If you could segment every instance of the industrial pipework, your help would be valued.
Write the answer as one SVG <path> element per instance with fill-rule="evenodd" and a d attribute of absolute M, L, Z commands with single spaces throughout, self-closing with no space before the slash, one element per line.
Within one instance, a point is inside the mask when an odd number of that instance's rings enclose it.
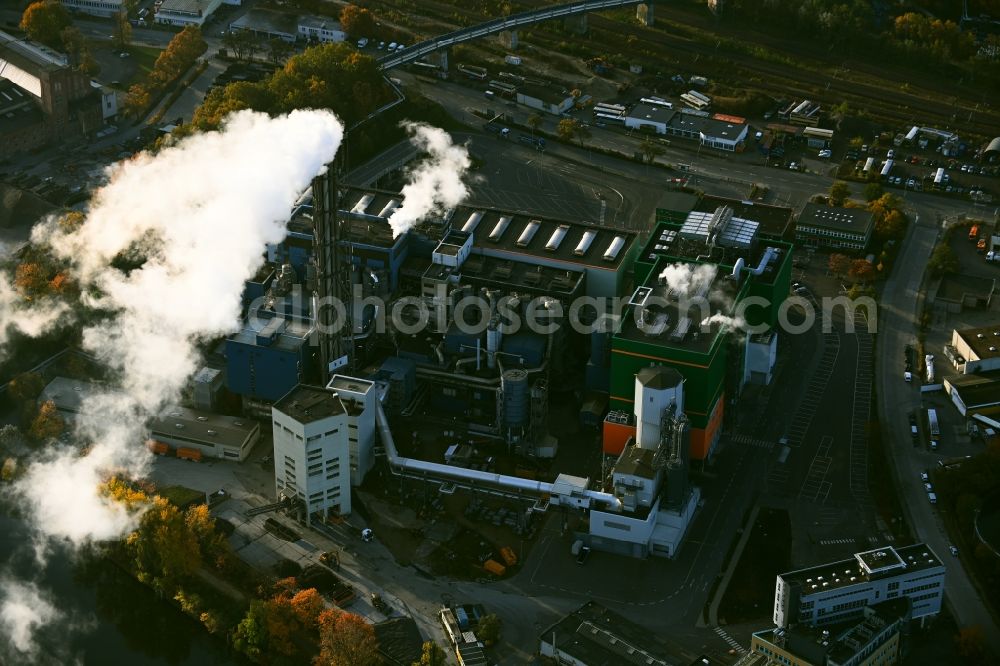
<path fill-rule="evenodd" d="M 443 481 L 454 480 L 473 482 L 529 493 L 540 496 L 551 496 L 553 502 L 557 504 L 563 503 L 561 495 L 555 493 L 553 484 L 516 477 L 457 467 L 450 465 L 401 457 L 396 449 L 391 431 L 381 403 L 376 399 L 376 423 L 391 470 L 394 475 L 416 478 L 436 478 Z M 622 502 L 613 494 L 586 489 L 581 493 L 589 500 L 600 504 L 608 510 L 621 512 Z M 573 504 L 567 496 L 566 504 Z"/>

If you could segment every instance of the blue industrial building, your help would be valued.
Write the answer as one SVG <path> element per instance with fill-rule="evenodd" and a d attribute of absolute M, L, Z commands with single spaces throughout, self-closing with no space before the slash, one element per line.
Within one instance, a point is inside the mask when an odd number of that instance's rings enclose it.
<path fill-rule="evenodd" d="M 226 341 L 227 377 L 227 386 L 230 391 L 241 396 L 245 399 L 270 402 L 278 399 L 293 389 L 297 384 L 307 383 L 316 371 L 318 347 L 309 343 L 313 329 L 310 322 L 303 321 L 293 321 L 280 317 L 272 317 L 260 331 L 248 325 L 243 330 Z"/>

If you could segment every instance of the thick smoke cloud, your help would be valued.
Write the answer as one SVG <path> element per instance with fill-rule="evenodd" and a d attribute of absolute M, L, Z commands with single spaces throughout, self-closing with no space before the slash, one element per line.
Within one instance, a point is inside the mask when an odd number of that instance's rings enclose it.
<path fill-rule="evenodd" d="M 0 276 L 0 362 L 6 357 L 6 349 L 11 333 L 18 332 L 35 338 L 50 329 L 67 316 L 69 308 L 61 303 L 34 302 L 26 305 L 21 296 L 5 277 Z M 8 249 L 0 243 L 0 261 L 6 260 L 9 256 Z"/>
<path fill-rule="evenodd" d="M 675 263 L 665 267 L 659 277 L 682 298 L 689 298 L 706 295 L 717 274 L 716 265 L 708 264 Z"/>
<path fill-rule="evenodd" d="M 390 215 L 389 222 L 395 237 L 405 232 L 427 215 L 458 206 L 468 196 L 469 192 L 462 179 L 472 163 L 465 145 L 455 145 L 445 131 L 422 124 L 408 123 L 404 126 L 410 134 L 410 140 L 428 156 L 407 172 L 408 182 L 402 189 L 403 204 Z"/>
<path fill-rule="evenodd" d="M 12 660 L 4 663 L 30 663 L 37 660 L 39 649 L 34 633 L 39 629 L 60 620 L 64 617 L 51 600 L 34 584 L 21 582 L 5 577 L 0 582 L 0 630 L 10 641 L 4 648 L 0 648 L 0 658 Z"/>
<path fill-rule="evenodd" d="M 49 244 L 56 256 L 68 261 L 89 305 L 104 316 L 83 330 L 83 346 L 109 369 L 121 388 L 86 399 L 74 428 L 76 439 L 91 444 L 85 455 L 73 447 L 50 447 L 44 458 L 33 462 L 15 488 L 26 516 L 37 533 L 36 554 L 43 559 L 50 539 L 78 545 L 116 537 L 133 527 L 137 518 L 100 494 L 99 486 L 112 470 L 141 475 L 150 457 L 142 445 L 146 421 L 175 399 L 199 362 L 198 345 L 238 328 L 244 282 L 259 268 L 266 243 L 278 243 L 285 237 L 288 212 L 296 199 L 333 158 L 342 139 L 342 126 L 330 112 L 300 111 L 276 118 L 245 110 L 231 116 L 221 131 L 192 136 L 154 156 L 147 153 L 111 168 L 109 182 L 95 196 L 85 222 L 68 233 L 54 221 L 35 228 L 32 242 Z M 33 585 L 6 584 L 0 626 L 18 650 L 31 650 L 34 631 L 60 617 Z M 20 330 L 39 331 L 49 319 L 26 319 L 1 299 L 3 322 L 16 321 Z M 134 258 L 139 267 L 125 273 L 111 264 L 119 255 Z M 0 299 L 9 293 L 0 284 Z"/>

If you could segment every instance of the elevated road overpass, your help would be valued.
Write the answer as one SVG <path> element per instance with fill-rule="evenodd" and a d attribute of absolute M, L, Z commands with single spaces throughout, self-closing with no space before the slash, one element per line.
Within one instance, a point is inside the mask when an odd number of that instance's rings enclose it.
<path fill-rule="evenodd" d="M 519 13 L 485 22 L 478 25 L 460 29 L 419 43 L 392 54 L 388 54 L 377 59 L 377 64 L 383 72 L 396 67 L 412 63 L 432 53 L 458 44 L 545 21 L 555 19 L 563 19 L 598 11 L 636 5 L 646 5 L 651 7 L 653 0 L 583 0 L 576 2 Z"/>

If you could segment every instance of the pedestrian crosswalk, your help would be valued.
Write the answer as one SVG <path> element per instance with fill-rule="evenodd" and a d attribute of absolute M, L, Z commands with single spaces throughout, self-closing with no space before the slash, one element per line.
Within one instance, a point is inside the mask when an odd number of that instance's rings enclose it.
<path fill-rule="evenodd" d="M 730 437 L 730 439 L 733 443 L 741 445 L 770 450 L 774 447 L 774 442 L 754 438 L 748 435 L 740 434 L 735 434 Z"/>
<path fill-rule="evenodd" d="M 856 540 L 853 538 L 841 538 L 837 539 L 824 539 L 819 541 L 819 544 L 823 546 L 833 545 L 848 544 L 853 544 Z"/>
<path fill-rule="evenodd" d="M 746 653 L 746 649 L 741 646 L 738 642 L 723 629 L 717 626 L 713 628 L 717 635 L 735 650 L 741 653 Z"/>

